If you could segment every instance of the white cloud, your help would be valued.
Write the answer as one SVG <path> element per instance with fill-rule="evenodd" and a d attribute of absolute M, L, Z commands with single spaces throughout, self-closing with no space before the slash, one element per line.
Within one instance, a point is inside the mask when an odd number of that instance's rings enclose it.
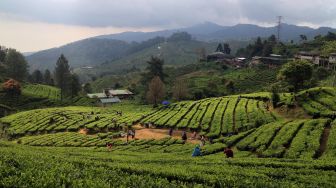
<path fill-rule="evenodd" d="M 334 0 L 2 0 L 0 3 L 0 12 L 15 14 L 27 19 L 50 23 L 99 27 L 111 26 L 118 27 L 156 27 L 167 28 L 190 25 L 206 21 L 210 21 L 225 25 L 232 25 L 243 19 L 251 20 L 256 23 L 273 23 L 276 16 L 281 15 L 285 17 L 288 23 L 302 23 L 306 22 L 316 25 L 320 25 L 324 23 L 334 23 L 336 19 L 336 4 Z"/>
<path fill-rule="evenodd" d="M 60 45 L 72 41 L 96 35 L 112 33 L 129 30 L 149 30 L 175 28 L 188 26 L 208 21 L 223 25 L 234 25 L 240 23 L 248 23 L 266 26 L 271 26 L 275 24 L 276 20 L 276 16 L 283 15 L 285 23 L 296 24 L 315 27 L 324 26 L 336 27 L 336 4 L 335 0 L 0 0 L 0 40 L 2 44 L 6 44 L 24 51 L 29 50 L 36 50 Z"/>
<path fill-rule="evenodd" d="M 117 33 L 132 30 L 151 31 L 156 29 L 154 28 L 127 28 L 105 27 L 72 26 L 60 24 L 52 24 L 40 22 L 23 22 L 15 20 L 7 19 L 2 19 L 0 16 L 0 32 L 1 30 L 0 39 L 0 45 L 17 49 L 23 52 L 28 52 L 41 50 L 60 46 L 70 42 L 75 41 L 82 39 L 99 35 Z"/>

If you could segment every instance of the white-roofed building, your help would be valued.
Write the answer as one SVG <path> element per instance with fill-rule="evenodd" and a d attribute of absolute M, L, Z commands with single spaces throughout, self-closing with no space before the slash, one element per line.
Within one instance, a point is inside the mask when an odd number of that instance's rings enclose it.
<path fill-rule="evenodd" d="M 118 103 L 122 101 L 117 97 L 111 97 L 109 98 L 105 98 L 99 99 L 99 100 L 102 105 L 102 106 L 106 107 L 104 106 L 110 105 L 114 103 Z"/>
<path fill-rule="evenodd" d="M 93 94 L 88 94 L 86 95 L 90 98 L 96 98 L 100 99 L 103 98 L 107 98 L 107 97 L 105 93 L 91 93 Z"/>

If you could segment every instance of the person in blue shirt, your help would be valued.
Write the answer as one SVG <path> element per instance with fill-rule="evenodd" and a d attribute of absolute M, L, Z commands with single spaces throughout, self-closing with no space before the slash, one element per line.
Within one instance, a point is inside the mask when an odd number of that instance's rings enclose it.
<path fill-rule="evenodd" d="M 192 152 L 192 157 L 201 156 L 202 155 L 201 150 L 199 145 L 195 145 L 197 146 L 194 148 L 193 154 Z"/>

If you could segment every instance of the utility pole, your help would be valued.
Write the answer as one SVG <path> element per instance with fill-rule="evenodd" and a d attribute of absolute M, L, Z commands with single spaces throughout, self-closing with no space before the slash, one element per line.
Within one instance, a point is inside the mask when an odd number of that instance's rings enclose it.
<path fill-rule="evenodd" d="M 278 16 L 277 19 L 278 17 L 277 26 L 277 41 L 280 42 L 280 36 L 281 24 L 282 16 Z"/>

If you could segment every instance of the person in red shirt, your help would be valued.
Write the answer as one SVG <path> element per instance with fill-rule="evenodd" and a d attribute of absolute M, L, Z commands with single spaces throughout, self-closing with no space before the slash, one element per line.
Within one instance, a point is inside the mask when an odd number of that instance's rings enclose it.
<path fill-rule="evenodd" d="M 234 156 L 233 151 L 231 148 L 232 147 L 228 147 L 224 149 L 224 153 L 225 153 L 227 158 L 233 158 L 233 154 Z"/>
<path fill-rule="evenodd" d="M 106 144 L 108 151 L 111 151 L 112 149 L 112 143 L 106 143 Z"/>

